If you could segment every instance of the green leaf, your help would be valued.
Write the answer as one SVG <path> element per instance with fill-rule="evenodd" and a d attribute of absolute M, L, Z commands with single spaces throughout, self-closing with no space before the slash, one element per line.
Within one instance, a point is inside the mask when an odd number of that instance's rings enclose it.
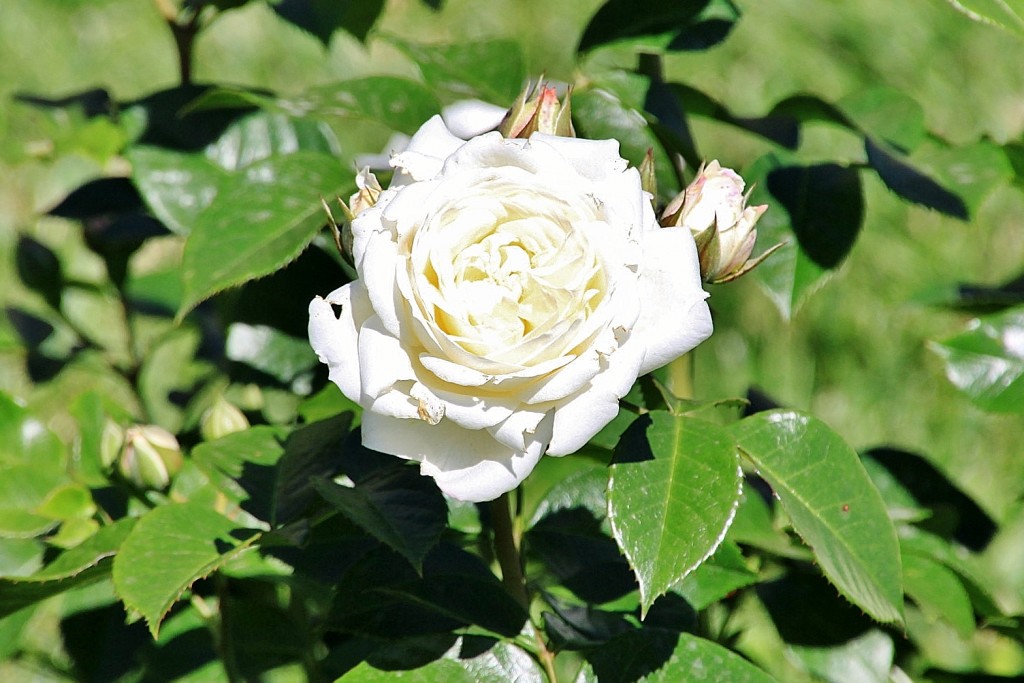
<path fill-rule="evenodd" d="M 234 323 L 228 327 L 225 352 L 228 359 L 242 363 L 267 374 L 284 383 L 290 382 L 300 374 L 316 367 L 318 360 L 307 339 L 298 339 L 269 326 Z"/>
<path fill-rule="evenodd" d="M 204 155 L 226 171 L 238 171 L 260 161 L 301 152 L 312 152 L 338 156 L 341 151 L 338 141 L 333 131 L 322 122 L 298 119 L 275 112 L 258 112 L 244 117 L 227 128 L 215 142 L 206 147 Z"/>
<path fill-rule="evenodd" d="M 775 683 L 775 679 L 739 655 L 711 641 L 685 633 L 680 633 L 678 643 L 669 660 L 664 666 L 648 675 L 643 680 L 647 683 L 673 683 L 679 681 L 718 680 L 732 683 Z"/>
<path fill-rule="evenodd" d="M 865 138 L 865 148 L 869 163 L 889 189 L 906 200 L 966 221 L 969 217 L 967 206 L 961 198 L 912 166 L 909 160 L 901 157 L 898 153 L 869 138 Z"/>
<path fill-rule="evenodd" d="M 1019 0 L 948 0 L 954 7 L 976 21 L 996 26 L 1024 37 L 1024 4 Z"/>
<path fill-rule="evenodd" d="M 705 560 L 721 542 L 735 513 L 741 482 L 735 445 L 727 432 L 716 425 L 696 419 L 655 412 L 639 417 L 623 435 L 617 447 L 608 490 L 608 509 L 613 535 L 634 570 L 640 586 L 642 614 L 646 614 L 654 600 Z"/>
<path fill-rule="evenodd" d="M 614 139 L 620 143 L 620 155 L 637 168 L 641 164 L 648 149 L 653 149 L 659 195 L 672 196 L 680 190 L 679 180 L 674 173 L 674 166 L 643 114 L 622 100 L 617 94 L 600 87 L 573 94 L 572 103 L 573 117 L 582 136 L 594 139 Z"/>
<path fill-rule="evenodd" d="M 914 601 L 926 616 L 932 619 L 941 618 L 951 625 L 963 639 L 968 639 L 975 630 L 975 621 L 970 599 L 963 584 L 954 572 L 928 557 L 912 552 L 902 552 L 903 578 L 907 595 Z"/>
<path fill-rule="evenodd" d="M 345 412 L 324 420 L 303 426 L 291 433 L 285 443 L 285 456 L 279 461 L 274 484 L 272 522 L 276 525 L 286 524 L 295 520 L 318 497 L 313 481 L 336 476 L 340 468 L 340 456 L 352 439 L 350 433 L 353 417 L 352 412 Z"/>
<path fill-rule="evenodd" d="M 295 117 L 310 118 L 331 122 L 336 122 L 355 118 L 379 123 L 397 131 L 411 135 L 431 116 L 440 113 L 441 104 L 431 90 L 416 81 L 392 76 L 372 76 L 313 87 L 296 96 L 273 98 L 258 94 L 239 91 L 219 91 L 211 94 L 206 102 L 230 102 L 255 105 L 269 111 L 273 111 Z"/>
<path fill-rule="evenodd" d="M 789 648 L 809 670 L 829 683 L 847 683 L 851 681 L 866 683 L 889 683 L 894 679 L 890 678 L 895 652 L 895 648 L 892 638 L 882 631 L 871 629 L 856 637 L 828 647 L 814 647 L 790 644 Z"/>
<path fill-rule="evenodd" d="M 904 92 L 888 86 L 874 86 L 857 91 L 838 100 L 835 105 L 846 118 L 851 121 L 867 136 L 881 140 L 907 153 L 912 151 L 926 138 L 925 118 L 923 109 L 918 102 Z"/>
<path fill-rule="evenodd" d="M 212 369 L 209 364 L 196 358 L 201 338 L 200 332 L 193 326 L 181 326 L 170 330 L 155 341 L 143 361 L 138 377 L 139 394 L 147 409 L 149 419 L 175 433 L 183 427 L 184 413 L 174 394 L 187 394 L 195 390 L 196 386 Z"/>
<path fill-rule="evenodd" d="M 4 445 L 0 453 L 0 467 L 10 464 L 30 464 L 35 468 L 55 473 L 63 470 L 65 451 L 59 439 L 41 422 L 32 416 L 31 412 L 17 403 L 14 398 L 0 390 L 0 444 Z"/>
<path fill-rule="evenodd" d="M 39 601 L 73 588 L 85 586 L 107 578 L 110 574 L 113 556 L 135 524 L 135 519 L 126 518 L 103 528 L 77 546 L 62 553 L 50 563 L 34 574 L 26 577 L 0 579 L 0 619 Z"/>
<path fill-rule="evenodd" d="M 132 179 L 150 212 L 175 234 L 188 235 L 197 217 L 216 197 L 220 185 L 229 174 L 212 160 L 199 154 L 186 154 L 157 147 L 135 146 L 126 151 L 125 155 L 132 167 Z"/>
<path fill-rule="evenodd" d="M 749 203 L 753 205 L 767 204 L 770 208 L 762 216 L 757 225 L 759 250 L 777 243 L 785 244 L 752 272 L 752 276 L 765 290 L 784 318 L 791 319 L 810 295 L 824 284 L 832 272 L 814 262 L 800 247 L 795 237 L 791 219 L 784 207 L 777 202 L 768 191 L 766 179 L 771 171 L 783 166 L 784 160 L 773 154 L 760 158 L 744 174 L 752 188 Z"/>
<path fill-rule="evenodd" d="M 293 260 L 309 243 L 325 222 L 319 197 L 341 195 L 352 182 L 347 171 L 331 156 L 309 152 L 299 152 L 288 156 L 272 157 L 245 167 L 223 184 L 217 199 L 197 216 L 183 254 L 182 275 L 184 286 L 184 300 L 178 314 L 179 318 L 203 300 L 224 289 L 270 273 Z"/>
<path fill-rule="evenodd" d="M 171 607 L 194 582 L 209 575 L 227 561 L 248 549 L 260 536 L 242 529 L 222 515 L 198 504 L 186 502 L 161 506 L 152 510 L 139 519 L 114 559 L 113 574 L 115 590 L 127 607 L 140 613 L 145 618 L 153 637 L 157 636 L 161 622 Z M 246 540 L 240 541 L 233 535 L 241 530 Z"/>
<path fill-rule="evenodd" d="M 973 319 L 965 332 L 937 343 L 932 343 L 929 347 L 945 362 L 945 373 L 950 382 L 973 402 L 985 410 L 1000 413 L 1024 413 L 1024 307 L 1019 306 L 995 315 Z"/>
<path fill-rule="evenodd" d="M 463 636 L 440 658 L 414 669 L 377 669 L 364 661 L 343 676 L 345 683 L 389 683 L 394 680 L 409 683 L 505 683 L 512 681 L 519 683 L 543 683 L 547 680 L 537 662 L 525 651 L 514 644 L 476 636 Z"/>
<path fill-rule="evenodd" d="M 738 546 L 732 542 L 727 540 L 720 545 L 712 556 L 684 579 L 673 587 L 674 591 L 683 596 L 694 609 L 701 610 L 739 589 L 758 582 L 758 573 L 749 568 Z"/>
<path fill-rule="evenodd" d="M 510 106 L 523 87 L 526 74 L 521 47 L 518 42 L 510 40 L 496 40 L 439 45 L 421 45 L 410 43 L 389 35 L 386 39 L 411 58 L 419 67 L 427 83 L 434 87 L 459 97 L 477 97 L 496 104 Z"/>
<path fill-rule="evenodd" d="M 934 140 L 928 140 L 908 158 L 909 163 L 960 199 L 966 208 L 966 214 L 970 216 L 977 215 L 987 197 L 997 188 L 1013 180 L 1015 171 L 1005 150 L 991 141 L 984 140 L 969 145 L 953 146 Z"/>
<path fill-rule="evenodd" d="M 324 499 L 361 528 L 406 558 L 418 572 L 422 572 L 422 563 L 428 552 L 436 545 L 447 523 L 447 506 L 443 496 L 432 480 L 419 474 L 418 469 L 405 466 L 381 469 L 349 488 L 322 479 L 314 481 L 315 487 Z"/>
<path fill-rule="evenodd" d="M 902 622 L 902 572 L 896 534 L 881 498 L 852 448 L 818 419 L 795 412 L 782 410 L 759 413 L 738 423 L 733 430 L 742 451 L 754 464 L 759 474 L 771 485 L 792 522 L 795 530 L 810 546 L 826 577 L 850 600 L 874 618 L 883 622 Z"/>

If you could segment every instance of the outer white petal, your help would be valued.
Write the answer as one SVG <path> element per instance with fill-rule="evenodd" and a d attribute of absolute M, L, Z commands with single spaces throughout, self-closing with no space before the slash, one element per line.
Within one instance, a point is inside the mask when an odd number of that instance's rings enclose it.
<path fill-rule="evenodd" d="M 407 353 L 399 341 L 385 330 L 377 316 L 371 316 L 359 330 L 358 348 L 362 394 L 371 400 L 376 398 L 392 388 L 398 382 L 405 380 L 415 380 L 416 376 Z"/>
<path fill-rule="evenodd" d="M 610 176 L 620 174 L 627 168 L 628 162 L 619 156 L 619 143 L 615 140 L 594 140 L 579 138 L 560 137 L 541 133 L 534 133 L 530 138 L 531 144 L 551 147 L 570 164 L 581 175 L 591 180 L 602 180 Z"/>
<path fill-rule="evenodd" d="M 435 426 L 420 420 L 402 420 L 365 412 L 362 418 L 363 444 L 370 448 L 420 462 L 422 474 L 433 477 L 442 491 L 451 497 L 470 502 L 481 502 L 491 500 L 513 489 L 532 471 L 542 454 L 550 432 L 550 419 L 537 427 L 536 438 L 523 453 L 515 451 L 499 443 L 485 430 L 465 430 L 445 419 Z"/>
<path fill-rule="evenodd" d="M 478 100 L 472 99 L 458 101 L 442 109 L 441 115 L 450 132 L 461 139 L 468 139 L 493 130 L 499 126 L 506 112 L 505 108 Z"/>
<path fill-rule="evenodd" d="M 647 345 L 647 352 L 640 370 L 640 374 L 656 369 L 695 347 L 710 336 L 713 328 L 710 312 L 705 301 L 708 295 L 701 287 L 698 258 L 692 236 L 686 228 L 663 228 L 644 234 L 644 262 L 640 280 L 642 309 L 633 333 Z"/>
<path fill-rule="evenodd" d="M 547 453 L 554 456 L 566 455 L 574 452 L 584 445 L 618 414 L 619 406 L 618 400 L 627 393 L 638 376 L 644 350 L 641 340 L 630 338 L 609 358 L 609 365 L 591 381 L 589 388 L 556 408 L 551 441 Z"/>
<path fill-rule="evenodd" d="M 394 184 L 404 184 L 412 180 L 418 181 L 431 179 L 440 172 L 445 159 L 466 142 L 452 134 L 445 125 L 441 117 L 436 115 L 430 119 L 416 132 L 403 152 L 393 156 L 390 163 L 397 171 Z"/>
<path fill-rule="evenodd" d="M 308 336 L 312 347 L 321 361 L 329 366 L 329 377 L 349 399 L 359 402 L 361 394 L 361 387 L 357 348 L 358 340 L 358 328 L 372 313 L 366 293 L 361 282 L 357 281 L 339 288 L 324 298 L 316 297 L 309 304 Z M 335 315 L 332 304 L 339 305 L 341 309 L 339 315 Z"/>

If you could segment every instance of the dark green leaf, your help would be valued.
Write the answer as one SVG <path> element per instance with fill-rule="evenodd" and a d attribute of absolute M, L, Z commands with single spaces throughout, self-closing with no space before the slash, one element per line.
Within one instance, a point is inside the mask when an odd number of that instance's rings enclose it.
<path fill-rule="evenodd" d="M 740 9 L 736 6 L 732 0 L 711 0 L 707 7 L 694 18 L 691 23 L 676 35 L 666 47 L 670 50 L 693 51 L 705 50 L 717 45 L 726 39 L 741 15 Z"/>
<path fill-rule="evenodd" d="M 272 5 L 275 12 L 286 20 L 313 34 L 325 45 L 329 45 L 331 37 L 336 29 L 341 28 L 361 41 L 365 41 L 368 33 L 373 26 L 384 7 L 384 0 L 281 0 Z"/>
<path fill-rule="evenodd" d="M 635 629 L 623 615 L 587 606 L 580 607 L 564 604 L 552 598 L 549 603 L 553 611 L 543 613 L 545 630 L 557 650 L 579 650 L 598 646 L 625 632 Z"/>
<path fill-rule="evenodd" d="M 432 480 L 419 474 L 418 469 L 405 466 L 396 467 L 379 471 L 350 488 L 321 479 L 314 482 L 317 490 L 324 499 L 361 528 L 405 557 L 418 571 L 422 571 L 422 560 L 436 544 L 447 523 L 447 506 L 442 495 Z"/>
<path fill-rule="evenodd" d="M 860 230 L 863 218 L 863 200 L 859 172 L 852 168 L 829 163 L 806 166 L 790 166 L 773 169 L 767 176 L 767 188 L 789 214 L 790 223 L 802 250 L 819 268 L 832 269 L 839 265 L 852 247 Z"/>
<path fill-rule="evenodd" d="M 521 648 L 513 644 L 477 636 L 463 636 L 440 657 L 416 668 L 399 667 L 376 668 L 368 662 L 364 662 L 346 674 L 343 680 L 355 683 L 389 683 L 393 681 L 408 683 L 505 683 L 512 681 L 519 683 L 543 683 L 547 680 L 537 662 Z M 375 652 L 371 658 L 376 665 L 381 654 Z"/>
<path fill-rule="evenodd" d="M 138 520 L 114 559 L 113 574 L 115 590 L 127 607 L 137 611 L 144 617 L 154 638 L 158 633 L 161 622 L 171 607 L 194 582 L 209 575 L 230 559 L 248 549 L 259 537 L 250 530 L 243 530 L 219 513 L 194 503 L 188 502 L 161 506 L 152 510 Z M 240 532 L 244 540 L 235 537 Z"/>
<path fill-rule="evenodd" d="M 966 332 L 930 345 L 932 349 L 944 361 L 947 378 L 974 403 L 987 411 L 1006 413 L 1024 413 L 1024 307 L 1015 307 L 998 314 L 973 320 Z"/>
<path fill-rule="evenodd" d="M 54 310 L 60 310 L 61 298 L 64 282 L 61 265 L 55 253 L 43 243 L 22 234 L 17 241 L 15 260 L 19 277 L 27 287 L 41 295 Z"/>
<path fill-rule="evenodd" d="M 523 87 L 526 76 L 523 56 L 519 43 L 511 40 L 496 40 L 439 45 L 419 45 L 400 40 L 392 35 L 386 39 L 404 52 L 418 65 L 427 83 L 434 87 L 459 97 L 477 97 L 496 104 L 510 106 Z"/>
<path fill-rule="evenodd" d="M 608 492 L 609 517 L 614 537 L 633 568 L 640 586 L 642 614 L 646 614 L 654 600 L 701 563 L 721 542 L 735 512 L 741 483 L 735 444 L 726 431 L 712 423 L 655 412 L 639 417 L 624 434 L 617 447 Z"/>
<path fill-rule="evenodd" d="M 333 157 L 318 153 L 300 152 L 286 156 L 269 158 L 246 167 L 223 184 L 216 200 L 197 216 L 183 254 L 184 303 L 178 313 L 181 317 L 201 301 L 226 288 L 271 273 L 294 259 L 309 243 L 325 221 L 319 197 L 341 195 L 351 183 L 349 175 Z"/>
<path fill-rule="evenodd" d="M 274 488 L 274 524 L 281 525 L 292 522 L 318 498 L 313 482 L 316 479 L 331 478 L 337 475 L 340 469 L 344 452 L 348 449 L 345 442 L 353 440 L 350 434 L 353 413 L 345 412 L 328 419 L 306 425 L 292 432 L 285 442 L 285 454 L 278 463 L 277 479 Z"/>
<path fill-rule="evenodd" d="M 1013 180 L 1014 170 L 1005 150 L 990 141 L 984 140 L 971 144 L 954 147 L 938 141 L 929 139 L 916 150 L 909 160 L 915 167 L 962 200 L 968 215 L 976 215 L 987 197 L 997 188 Z"/>
<path fill-rule="evenodd" d="M 659 669 L 666 665 L 673 656 L 677 646 L 680 642 L 680 633 L 664 629 L 644 628 L 627 631 L 584 653 L 600 683 L 634 683 L 641 680 L 646 676 L 656 676 Z"/>
<path fill-rule="evenodd" d="M 979 315 L 995 313 L 1024 303 L 1024 275 L 1020 275 L 1000 285 L 993 286 L 984 284 L 964 283 L 951 283 L 934 287 L 914 299 L 928 305 L 942 306 Z"/>
<path fill-rule="evenodd" d="M 840 437 L 815 418 L 791 411 L 771 411 L 757 414 L 738 423 L 734 430 L 742 452 L 753 462 L 759 473 L 772 487 L 790 518 L 797 533 L 812 547 L 817 561 L 828 578 L 845 596 L 880 622 L 902 622 L 902 572 L 896 535 L 880 495 L 872 484 L 856 454 Z"/>
<path fill-rule="evenodd" d="M 600 520 L 589 511 L 580 507 L 566 507 L 550 513 L 534 525 L 524 537 L 529 557 L 538 559 L 548 573 L 582 600 L 598 604 L 609 602 L 636 589 L 636 579 L 612 538 L 602 531 Z M 607 474 L 601 479 L 607 484 Z"/>
<path fill-rule="evenodd" d="M 577 50 L 582 52 L 604 44 L 626 39 L 664 34 L 677 35 L 709 4 L 709 0 L 680 0 L 670 3 L 656 3 L 645 6 L 641 11 L 632 0 L 610 0 L 605 2 L 589 22 L 581 38 Z"/>

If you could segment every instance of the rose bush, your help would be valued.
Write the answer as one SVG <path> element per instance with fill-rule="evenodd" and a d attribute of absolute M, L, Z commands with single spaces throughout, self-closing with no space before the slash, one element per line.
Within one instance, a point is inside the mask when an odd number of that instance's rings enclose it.
<path fill-rule="evenodd" d="M 490 133 L 465 141 L 453 135 L 436 116 L 416 133 L 405 150 L 391 159 L 396 172 L 390 187 L 352 221 L 353 257 L 360 278 L 309 304 L 309 335 L 312 346 L 344 394 L 364 407 L 361 438 L 367 447 L 417 461 L 448 495 L 467 501 L 488 501 L 518 486 L 545 453 L 557 456 L 575 452 L 617 414 L 619 401 L 639 376 L 694 348 L 713 330 L 693 239 L 687 227 L 660 228 L 638 172 L 619 156 L 618 143 L 535 134 L 525 141 Z"/>

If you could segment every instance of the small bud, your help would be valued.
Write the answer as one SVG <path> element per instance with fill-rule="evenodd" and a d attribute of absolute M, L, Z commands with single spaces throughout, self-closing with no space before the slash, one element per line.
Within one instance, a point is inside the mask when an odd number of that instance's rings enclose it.
<path fill-rule="evenodd" d="M 118 464 L 118 470 L 124 478 L 141 489 L 162 489 L 166 488 L 183 463 L 181 450 L 176 438 L 169 432 L 155 425 L 133 426 L 125 431 L 124 445 Z"/>
<path fill-rule="evenodd" d="M 108 417 L 105 421 L 101 435 L 100 446 L 100 460 L 103 467 L 108 468 L 112 467 L 116 461 L 124 442 L 124 432 L 120 426 Z"/>
<path fill-rule="evenodd" d="M 657 197 L 657 183 L 653 151 L 653 147 L 648 149 L 638 169 L 641 177 L 641 188 L 655 198 Z"/>
<path fill-rule="evenodd" d="M 661 225 L 687 227 L 695 239 L 699 255 L 702 278 L 707 282 L 715 284 L 730 281 L 748 272 L 782 245 L 775 245 L 756 259 L 749 259 L 756 240 L 756 222 L 768 207 L 764 205 L 752 207 L 747 206 L 743 179 L 731 169 L 721 167 L 716 160 L 700 167 L 694 181 L 668 204 L 662 216 Z"/>
<path fill-rule="evenodd" d="M 241 410 L 226 400 L 222 396 L 218 396 L 214 404 L 202 415 L 200 430 L 204 440 L 210 441 L 218 439 L 229 434 L 247 429 L 251 425 Z"/>
<path fill-rule="evenodd" d="M 536 86 L 528 84 L 506 114 L 498 129 L 505 138 L 527 138 L 535 132 L 566 137 L 575 137 L 575 133 L 571 120 L 571 90 L 567 93 L 563 102 L 559 102 L 556 89 L 538 81 Z"/>

